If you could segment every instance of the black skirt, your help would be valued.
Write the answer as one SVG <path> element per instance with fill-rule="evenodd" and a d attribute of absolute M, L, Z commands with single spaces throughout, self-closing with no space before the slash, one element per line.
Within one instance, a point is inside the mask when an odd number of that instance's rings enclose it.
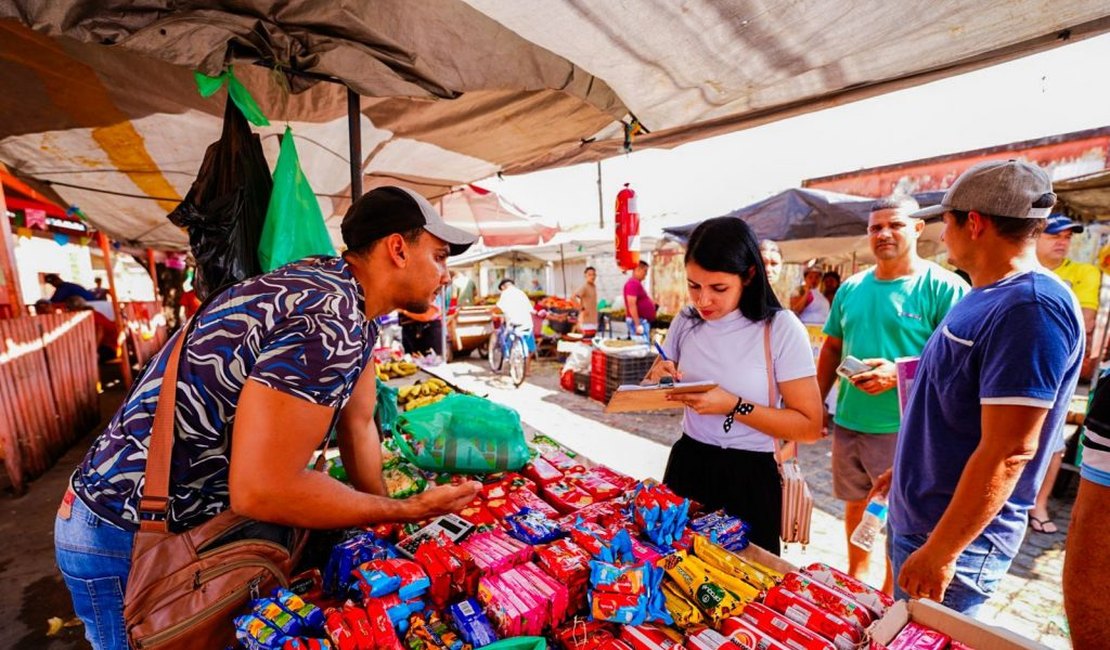
<path fill-rule="evenodd" d="M 706 444 L 684 434 L 672 448 L 662 481 L 678 495 L 703 503 L 708 511 L 722 509 L 750 524 L 749 541 L 777 555 L 780 551 L 782 504 L 781 480 L 773 453 L 728 449 Z"/>

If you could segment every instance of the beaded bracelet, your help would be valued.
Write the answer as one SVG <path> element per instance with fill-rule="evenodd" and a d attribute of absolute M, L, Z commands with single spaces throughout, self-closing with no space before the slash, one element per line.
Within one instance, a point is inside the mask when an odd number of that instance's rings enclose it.
<path fill-rule="evenodd" d="M 754 404 L 745 402 L 741 396 L 738 400 L 736 405 L 729 414 L 726 415 L 723 425 L 724 432 L 729 432 L 733 424 L 735 415 L 737 414 L 745 416 L 751 413 L 754 409 Z"/>

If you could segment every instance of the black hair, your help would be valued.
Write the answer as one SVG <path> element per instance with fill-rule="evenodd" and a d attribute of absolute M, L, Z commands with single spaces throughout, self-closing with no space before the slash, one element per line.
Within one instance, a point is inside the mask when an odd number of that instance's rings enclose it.
<path fill-rule="evenodd" d="M 1000 237 L 1014 243 L 1022 243 L 1027 240 L 1037 238 L 1044 230 L 1047 225 L 1047 219 L 1023 218 L 999 216 L 979 213 L 994 225 Z M 969 211 L 950 210 L 957 226 L 962 227 L 967 223 L 969 216 Z"/>
<path fill-rule="evenodd" d="M 383 241 L 391 234 L 400 234 L 405 241 L 414 245 L 418 242 L 422 234 L 427 231 L 422 227 L 419 227 L 397 233 L 389 233 L 379 238 L 370 241 L 357 248 L 350 248 L 345 252 L 361 257 L 369 255 L 376 245 Z"/>
<path fill-rule="evenodd" d="M 596 268 L 593 266 L 588 266 L 584 269 L 584 273 L 588 273 L 590 271 L 595 271 L 596 273 Z"/>
<path fill-rule="evenodd" d="M 870 212 L 876 212 L 882 210 L 902 210 L 910 212 L 916 212 L 920 207 L 919 203 L 912 197 L 908 196 L 892 196 L 878 199 L 873 202 L 870 208 Z"/>
<path fill-rule="evenodd" d="M 684 259 L 685 265 L 694 262 L 708 271 L 736 274 L 743 280 L 751 274 L 751 280 L 743 287 L 738 309 L 748 319 L 757 322 L 762 321 L 783 308 L 770 286 L 759 250 L 757 239 L 749 226 L 742 220 L 732 217 L 719 217 L 702 222 L 690 236 Z M 685 310 L 685 315 L 697 323 L 702 320 L 696 309 L 692 306 Z"/>
<path fill-rule="evenodd" d="M 503 291 L 507 284 L 516 284 L 513 280 L 509 278 L 504 278 L 499 282 L 498 287 L 498 291 Z"/>
<path fill-rule="evenodd" d="M 841 276 L 838 272 L 834 270 L 830 270 L 825 272 L 822 279 L 832 277 L 839 281 L 841 280 Z"/>
<path fill-rule="evenodd" d="M 641 268 L 646 269 L 650 267 L 650 266 L 646 261 L 642 260 L 641 259 L 638 263 L 638 267 Z"/>

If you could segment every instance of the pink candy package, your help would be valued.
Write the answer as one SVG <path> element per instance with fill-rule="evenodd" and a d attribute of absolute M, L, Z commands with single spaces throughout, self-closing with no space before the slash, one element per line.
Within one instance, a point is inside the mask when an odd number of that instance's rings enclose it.
<path fill-rule="evenodd" d="M 514 569 L 529 581 L 530 586 L 548 603 L 548 622 L 552 628 L 560 626 L 567 617 L 569 608 L 569 594 L 566 585 L 560 583 L 547 574 L 532 562 L 527 562 Z"/>
<path fill-rule="evenodd" d="M 537 602 L 527 602 L 511 588 L 498 576 L 485 576 L 479 580 L 478 598 L 491 622 L 502 638 L 513 636 L 537 634 L 542 626 L 543 610 L 542 604 Z"/>
<path fill-rule="evenodd" d="M 950 638 L 945 634 L 910 621 L 887 646 L 888 650 L 943 650 L 949 646 Z"/>
<path fill-rule="evenodd" d="M 517 564 L 529 561 L 533 554 L 533 547 L 510 537 L 502 531 L 496 530 L 471 535 L 460 544 L 473 558 L 479 570 L 483 575 L 498 574 Z"/>

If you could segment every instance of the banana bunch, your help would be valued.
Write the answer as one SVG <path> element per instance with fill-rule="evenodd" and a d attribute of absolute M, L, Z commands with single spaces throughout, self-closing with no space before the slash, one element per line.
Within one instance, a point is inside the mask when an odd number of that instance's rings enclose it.
<path fill-rule="evenodd" d="M 442 379 L 432 378 L 425 381 L 416 383 L 410 386 L 400 387 L 398 395 L 398 403 L 400 408 L 405 411 L 410 411 L 421 406 L 434 403 L 445 397 L 454 391 Z"/>
<path fill-rule="evenodd" d="M 414 363 L 402 361 L 396 361 L 394 362 L 387 362 L 377 365 L 376 369 L 378 378 L 383 381 L 388 381 L 392 378 L 406 377 L 416 373 L 419 367 Z"/>

